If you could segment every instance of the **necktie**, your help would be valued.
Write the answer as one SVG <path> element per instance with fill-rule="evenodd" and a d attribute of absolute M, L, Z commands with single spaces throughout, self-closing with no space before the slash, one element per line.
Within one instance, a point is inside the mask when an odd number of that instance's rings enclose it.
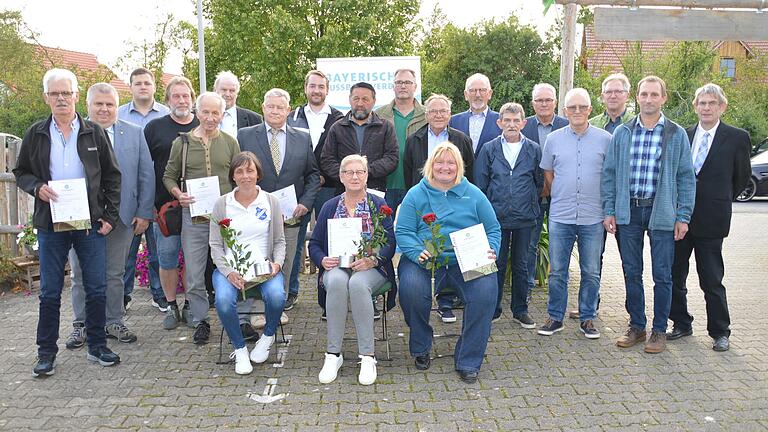
<path fill-rule="evenodd" d="M 281 168 L 279 147 L 278 143 L 277 138 L 279 131 L 271 127 L 270 132 L 272 136 L 270 143 L 270 147 L 272 159 L 276 172 L 279 174 Z"/>
<path fill-rule="evenodd" d="M 709 139 L 710 135 L 709 132 L 705 132 L 700 140 L 697 154 L 694 161 L 694 167 L 696 174 L 698 174 L 706 159 L 708 153 L 709 147 Z"/>

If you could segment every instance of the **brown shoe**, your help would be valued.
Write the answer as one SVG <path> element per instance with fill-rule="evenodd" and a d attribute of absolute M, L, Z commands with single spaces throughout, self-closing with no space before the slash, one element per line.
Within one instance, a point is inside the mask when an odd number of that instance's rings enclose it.
<path fill-rule="evenodd" d="M 661 332 L 653 331 L 645 344 L 644 350 L 646 353 L 650 353 L 654 354 L 664 352 L 666 345 L 666 334 Z"/>
<path fill-rule="evenodd" d="M 623 348 L 629 348 L 642 341 L 645 341 L 646 337 L 646 331 L 629 326 L 624 335 L 617 340 L 616 343 L 617 346 Z"/>
<path fill-rule="evenodd" d="M 569 311 L 568 316 L 571 319 L 579 319 L 580 317 L 580 315 L 579 310 L 571 310 L 573 311 Z"/>

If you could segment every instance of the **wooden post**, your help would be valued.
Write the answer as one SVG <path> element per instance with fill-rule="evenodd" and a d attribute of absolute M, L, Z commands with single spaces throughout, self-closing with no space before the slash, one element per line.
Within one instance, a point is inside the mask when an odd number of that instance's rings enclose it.
<path fill-rule="evenodd" d="M 565 94 L 573 88 L 573 82 L 575 62 L 575 42 L 577 11 L 577 5 L 573 3 L 564 5 L 564 14 L 562 36 L 561 63 L 560 74 L 558 112 L 560 115 L 564 115 L 564 102 Z"/>
<path fill-rule="evenodd" d="M 7 184 L 4 182 L 0 182 L 0 225 L 7 225 L 9 222 L 9 200 L 8 191 L 16 186 L 13 184 Z M 0 135 L 0 149 L 2 149 L 2 158 L 0 158 L 0 173 L 6 173 L 7 169 L 6 163 L 7 159 L 7 155 L 9 151 L 6 146 L 8 140 L 6 135 Z M 12 248 L 16 241 L 9 236 L 3 236 L 2 241 L 3 246 L 7 248 Z"/>
<path fill-rule="evenodd" d="M 18 188 L 15 183 L 11 183 L 8 188 L 9 192 L 9 223 L 12 225 L 19 225 L 19 207 L 18 198 L 19 200 Z M 8 157 L 9 166 L 16 167 L 18 153 L 20 142 L 16 139 L 10 139 L 6 150 Z M 18 255 L 18 246 L 14 240 L 11 244 L 11 249 L 14 255 Z"/>

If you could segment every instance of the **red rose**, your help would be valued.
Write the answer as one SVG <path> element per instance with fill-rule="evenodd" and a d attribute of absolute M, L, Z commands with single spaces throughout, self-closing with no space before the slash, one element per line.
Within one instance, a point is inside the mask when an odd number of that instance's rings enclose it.
<path fill-rule="evenodd" d="M 230 226 L 231 220 L 230 218 L 226 218 L 221 220 L 217 223 L 221 226 L 226 227 L 228 228 Z"/>
<path fill-rule="evenodd" d="M 392 209 L 388 206 L 387 205 L 383 205 L 380 207 L 380 211 L 383 215 L 387 216 L 391 216 L 393 213 Z"/>
<path fill-rule="evenodd" d="M 429 213 L 422 216 L 422 220 L 428 225 L 430 225 L 436 221 L 437 217 L 434 213 Z"/>

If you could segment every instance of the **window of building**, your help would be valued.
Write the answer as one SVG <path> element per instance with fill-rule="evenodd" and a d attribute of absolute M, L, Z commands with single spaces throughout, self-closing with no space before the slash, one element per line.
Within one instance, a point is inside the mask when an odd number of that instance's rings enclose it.
<path fill-rule="evenodd" d="M 735 59 L 731 58 L 721 58 L 720 67 L 720 71 L 727 77 L 731 78 L 735 78 L 735 69 L 736 65 L 735 63 Z"/>

